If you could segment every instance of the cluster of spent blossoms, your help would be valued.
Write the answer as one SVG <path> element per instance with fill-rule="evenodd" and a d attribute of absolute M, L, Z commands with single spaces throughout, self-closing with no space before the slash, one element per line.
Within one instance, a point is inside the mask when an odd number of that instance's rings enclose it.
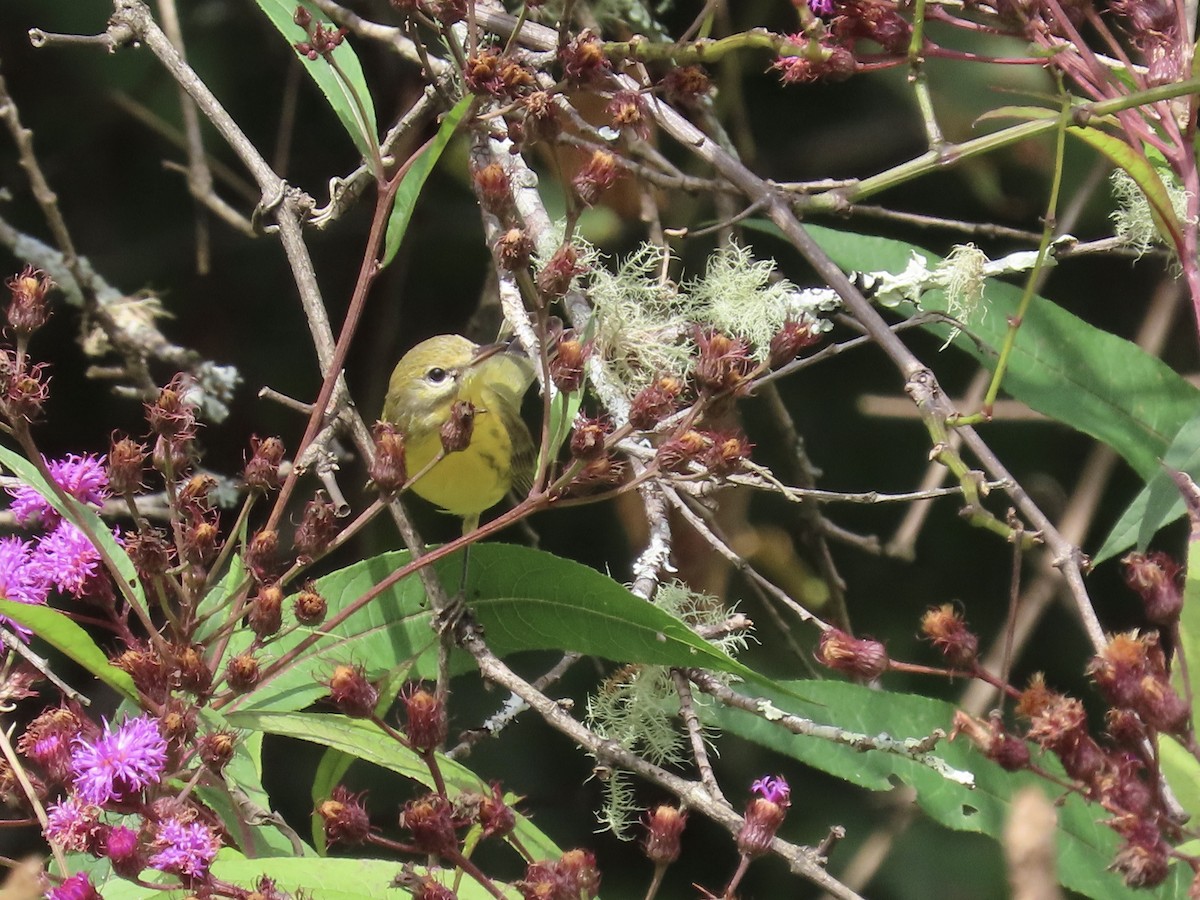
<path fill-rule="evenodd" d="M 1158 885 L 1169 875 L 1169 862 L 1182 854 L 1175 848 L 1181 825 L 1168 804 L 1160 779 L 1158 761 L 1151 752 L 1161 735 L 1172 736 L 1186 745 L 1193 743 L 1192 703 L 1175 689 L 1158 629 L 1113 635 L 1085 670 L 1108 704 L 1102 735 L 1094 734 L 1082 701 L 1050 689 L 1038 673 L 1023 690 L 998 683 L 978 662 L 979 639 L 952 603 L 929 609 L 922 618 L 921 631 L 950 667 L 947 674 L 981 678 L 1016 698 L 1015 714 L 1026 726 L 1007 725 L 998 714 L 984 721 L 958 712 L 954 728 L 1005 770 L 1044 772 L 1031 752 L 1030 743 L 1056 756 L 1076 792 L 1108 813 L 1107 823 L 1123 840 L 1111 865 L 1132 888 Z M 1169 635 L 1175 635 L 1183 604 L 1180 565 L 1162 552 L 1132 553 L 1123 559 L 1126 583 L 1140 595 L 1147 621 Z M 890 658 L 881 642 L 830 629 L 822 636 L 816 654 L 819 663 L 862 680 L 874 680 L 890 669 L 903 671 L 911 667 Z M 1200 859 L 1184 856 L 1200 872 Z M 1174 636 L 1175 654 L 1184 653 Z"/>
<path fill-rule="evenodd" d="M 511 883 L 526 900 L 589 900 L 599 895 L 601 875 L 591 851 L 574 848 L 551 860 L 535 860 L 518 838 L 516 816 L 499 783 L 493 782 L 488 793 L 449 790 L 440 770 L 437 752 L 449 732 L 444 700 L 421 685 L 411 685 L 401 692 L 403 723 L 401 730 L 383 727 L 392 739 L 418 754 L 427 767 L 434 789 L 406 801 L 398 816 L 402 840 L 387 838 L 372 826 L 364 795 L 339 784 L 316 808 L 329 844 L 370 846 L 435 860 L 423 873 L 407 865 L 395 883 L 410 890 L 414 897 L 441 900 L 457 896 L 444 885 L 458 868 L 496 897 L 502 895 L 500 886 L 465 856 L 469 840 L 503 839 L 526 860 L 525 876 Z M 731 897 L 751 862 L 768 851 L 790 805 L 790 787 L 781 776 L 767 776 L 755 782 L 736 841 L 738 863 L 723 897 Z M 664 803 L 645 814 L 641 849 L 655 868 L 648 897 L 656 896 L 664 871 L 679 859 L 687 811 Z M 380 695 L 360 667 L 340 666 L 328 680 L 331 701 L 342 714 L 380 722 L 373 709 Z"/>

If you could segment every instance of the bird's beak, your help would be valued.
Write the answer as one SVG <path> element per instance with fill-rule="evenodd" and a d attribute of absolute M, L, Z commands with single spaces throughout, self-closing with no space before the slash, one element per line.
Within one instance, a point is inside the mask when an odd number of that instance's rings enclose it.
<path fill-rule="evenodd" d="M 506 354 L 511 353 L 524 357 L 524 353 L 520 343 L 515 336 L 504 341 L 479 346 L 467 365 L 468 368 L 474 368 L 489 359 L 499 354 Z"/>

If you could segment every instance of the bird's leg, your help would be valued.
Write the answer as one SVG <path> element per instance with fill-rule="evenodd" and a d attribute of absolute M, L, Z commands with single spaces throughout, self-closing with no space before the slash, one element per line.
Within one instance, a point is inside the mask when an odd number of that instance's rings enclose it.
<path fill-rule="evenodd" d="M 471 544 L 467 544 L 463 549 L 463 561 L 458 589 L 448 600 L 448 605 L 438 613 L 435 622 L 436 631 L 441 635 L 454 634 L 468 613 L 465 602 L 467 581 Z M 463 525 L 463 535 L 468 534 L 478 528 L 479 516 L 475 514 L 464 518 Z"/>

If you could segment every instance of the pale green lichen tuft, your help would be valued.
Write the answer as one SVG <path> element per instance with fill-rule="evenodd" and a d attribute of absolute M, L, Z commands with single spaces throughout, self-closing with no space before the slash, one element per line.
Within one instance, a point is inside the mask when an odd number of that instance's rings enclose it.
<path fill-rule="evenodd" d="M 632 831 L 633 826 L 637 823 L 643 810 L 636 803 L 634 788 L 630 775 L 622 770 L 613 770 L 604 783 L 604 804 L 596 815 L 601 826 L 600 831 L 609 831 L 620 840 L 626 841 L 631 840 L 636 836 Z"/>
<path fill-rule="evenodd" d="M 691 301 L 664 275 L 668 262 L 661 248 L 646 243 L 624 260 L 614 273 L 598 265 L 591 270 L 587 291 L 596 311 L 594 339 L 598 350 L 612 367 L 617 378 L 631 397 L 664 373 L 682 378 L 688 367 L 694 348 L 688 336 L 693 319 Z"/>
<path fill-rule="evenodd" d="M 1110 182 L 1116 208 L 1111 215 L 1114 225 L 1115 236 L 1123 243 L 1142 255 L 1152 246 L 1165 244 L 1159 231 L 1149 202 L 1145 194 L 1132 177 L 1125 170 L 1117 168 L 1111 175 Z M 1169 170 L 1159 167 L 1158 171 L 1177 219 L 1182 222 L 1187 220 L 1188 193 Z"/>
<path fill-rule="evenodd" d="M 691 589 L 682 582 L 675 581 L 659 585 L 653 599 L 654 604 L 696 629 L 715 629 L 726 621 L 732 611 L 717 598 Z M 713 645 L 728 655 L 735 655 L 746 647 L 747 637 L 744 631 L 732 632 L 710 640 Z"/>

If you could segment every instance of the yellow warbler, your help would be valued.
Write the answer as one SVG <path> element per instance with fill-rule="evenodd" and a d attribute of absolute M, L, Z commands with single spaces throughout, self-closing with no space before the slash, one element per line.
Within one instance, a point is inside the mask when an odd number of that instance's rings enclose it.
<path fill-rule="evenodd" d="M 438 460 L 412 484 L 412 491 L 447 511 L 464 519 L 464 533 L 477 527 L 480 513 L 496 504 L 512 489 L 526 493 L 531 486 L 535 457 L 533 441 L 519 413 L 522 396 L 534 380 L 530 362 L 498 345 L 480 346 L 459 335 L 437 335 L 418 344 L 402 357 L 391 376 L 381 417 L 405 433 L 405 463 L 410 478 Z M 466 446 L 446 452 L 442 430 L 452 418 L 458 418 L 459 442 Z"/>

